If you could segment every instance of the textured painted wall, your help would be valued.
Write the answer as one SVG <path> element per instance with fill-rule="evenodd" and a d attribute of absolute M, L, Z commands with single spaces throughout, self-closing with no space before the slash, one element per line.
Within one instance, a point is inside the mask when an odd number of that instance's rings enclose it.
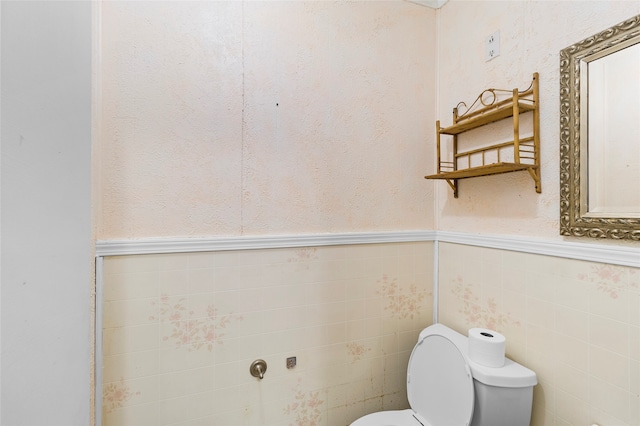
<path fill-rule="evenodd" d="M 105 425 L 319 425 L 331 426 L 344 425 L 369 412 L 408 407 L 405 385 L 407 362 L 420 330 L 432 323 L 432 268 L 424 259 L 432 258 L 433 243 L 405 243 L 208 253 L 113 257 L 105 259 L 104 307 L 103 420 Z M 260 357 L 269 365 L 262 382 L 249 375 L 249 365 Z M 286 369 L 286 357 L 297 356 L 297 367 Z"/>
<path fill-rule="evenodd" d="M 526 172 L 521 172 L 463 180 L 459 182 L 459 199 L 455 199 L 445 182 L 437 182 L 435 190 L 437 229 L 500 234 L 530 235 L 548 238 L 559 238 L 558 212 L 559 208 L 559 51 L 564 48 L 640 12 L 640 3 L 635 1 L 461 1 L 451 0 L 439 11 L 439 95 L 438 116 L 444 126 L 452 124 L 451 109 L 461 101 L 472 102 L 483 90 L 491 87 L 507 89 L 525 89 L 530 85 L 532 73 L 537 71 L 540 75 L 542 194 L 535 193 L 533 181 Z M 510 139 L 510 126 L 496 125 L 466 137 L 461 143 L 473 143 L 476 136 L 484 140 L 505 141 Z M 484 39 L 498 29 L 500 33 L 501 56 L 485 63 Z"/>
<path fill-rule="evenodd" d="M 100 239 L 169 236 L 239 235 L 339 232 L 433 228 L 432 183 L 421 179 L 432 160 L 435 74 L 435 10 L 402 1 L 366 2 L 104 2 L 102 13 L 102 98 Z"/>
<path fill-rule="evenodd" d="M 505 334 L 507 341 L 507 356 L 534 370 L 540 382 L 534 389 L 534 407 L 531 425 L 587 425 L 591 424 L 632 426 L 640 424 L 640 275 L 640 269 L 508 251 L 441 243 L 439 273 L 439 320 L 466 335 L 471 327 L 487 327 Z"/>

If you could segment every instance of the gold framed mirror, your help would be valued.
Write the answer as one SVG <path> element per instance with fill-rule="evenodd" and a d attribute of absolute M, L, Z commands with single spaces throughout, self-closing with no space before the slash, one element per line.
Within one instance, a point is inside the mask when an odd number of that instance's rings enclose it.
<path fill-rule="evenodd" d="M 560 51 L 560 235 L 620 239 L 640 241 L 640 14 L 568 47 Z"/>

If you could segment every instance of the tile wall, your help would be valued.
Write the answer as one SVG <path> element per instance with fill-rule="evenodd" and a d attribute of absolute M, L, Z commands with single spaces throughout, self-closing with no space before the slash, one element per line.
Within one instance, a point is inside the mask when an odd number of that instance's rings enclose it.
<path fill-rule="evenodd" d="M 103 425 L 345 425 L 367 413 L 383 409 L 407 408 L 405 378 L 407 360 L 420 330 L 432 323 L 432 242 L 237 251 L 187 254 L 123 256 L 106 257 L 104 263 L 103 370 Z M 269 364 L 263 381 L 250 377 L 249 364 L 259 357 Z M 297 356 L 296 368 L 286 369 L 286 357 Z"/>
<path fill-rule="evenodd" d="M 640 269 L 455 244 L 439 243 L 439 321 L 465 334 L 469 328 L 479 326 L 497 330 L 507 337 L 507 356 L 536 371 L 540 383 L 535 389 L 532 425 L 587 425 L 595 423 L 605 426 L 640 425 Z"/>
<path fill-rule="evenodd" d="M 407 406 L 404 382 L 408 357 L 420 330 L 432 322 L 432 242 L 159 255 L 105 257 L 103 339 L 103 425 L 346 425 L 363 414 L 383 409 L 399 409 Z M 507 356 L 535 370 L 540 381 L 535 390 L 532 425 L 640 425 L 640 269 L 440 242 L 439 321 L 463 333 L 476 325 L 497 330 L 507 337 Z M 269 367 L 263 382 L 249 376 L 249 364 L 260 357 L 266 360 Z M 297 367 L 287 370 L 285 358 L 297 356 Z"/>

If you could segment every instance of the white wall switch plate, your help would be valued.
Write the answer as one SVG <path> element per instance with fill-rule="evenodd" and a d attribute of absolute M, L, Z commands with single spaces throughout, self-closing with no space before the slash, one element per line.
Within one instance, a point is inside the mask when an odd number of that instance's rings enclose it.
<path fill-rule="evenodd" d="M 496 31 L 487 37 L 485 41 L 485 61 L 489 61 L 500 55 L 500 32 Z"/>

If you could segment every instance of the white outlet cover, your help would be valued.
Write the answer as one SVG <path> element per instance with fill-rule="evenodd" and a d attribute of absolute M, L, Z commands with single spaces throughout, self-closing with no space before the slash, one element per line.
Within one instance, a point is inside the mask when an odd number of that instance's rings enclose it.
<path fill-rule="evenodd" d="M 500 55 L 500 32 L 496 31 L 488 36 L 485 41 L 485 61 L 489 61 Z"/>

